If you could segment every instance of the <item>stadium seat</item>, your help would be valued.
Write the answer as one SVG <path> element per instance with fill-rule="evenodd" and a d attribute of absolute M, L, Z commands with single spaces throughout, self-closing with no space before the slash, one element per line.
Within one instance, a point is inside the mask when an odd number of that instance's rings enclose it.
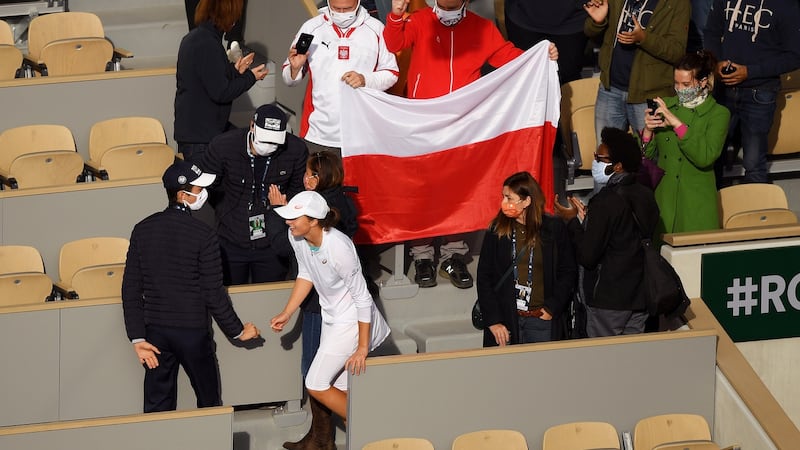
<path fill-rule="evenodd" d="M 708 423 L 702 416 L 693 414 L 668 414 L 645 418 L 637 422 L 634 431 L 634 450 L 650 450 L 657 446 L 662 444 L 693 440 L 706 441 L 711 441 L 711 434 Z"/>
<path fill-rule="evenodd" d="M 720 450 L 720 447 L 712 441 L 700 440 L 694 440 L 692 441 L 686 441 L 667 443 L 655 446 L 652 450 Z"/>
<path fill-rule="evenodd" d="M 7 306 L 33 304 L 41 303 L 51 298 L 53 287 L 52 281 L 44 272 L 43 262 L 39 251 L 35 248 L 30 246 L 10 245 L 2 245 L 0 249 L 0 306 Z"/>
<path fill-rule="evenodd" d="M 598 449 L 620 449 L 619 435 L 613 425 L 603 422 L 574 422 L 551 427 L 545 431 L 542 450 L 575 450 Z"/>
<path fill-rule="evenodd" d="M 30 23 L 28 33 L 28 53 L 25 57 L 27 63 L 43 76 L 79 75 L 103 72 L 107 70 L 119 70 L 119 59 L 123 57 L 132 57 L 131 53 L 124 49 L 116 48 L 105 36 L 102 24 L 98 16 L 88 12 L 61 12 L 37 16 Z"/>
<path fill-rule="evenodd" d="M 508 450 L 527 450 L 528 448 L 524 435 L 518 431 L 512 430 L 482 430 L 463 434 L 456 437 L 452 446 L 452 450 L 495 450 L 499 449 Z"/>
<path fill-rule="evenodd" d="M 361 450 L 435 450 L 431 442 L 425 439 L 419 438 L 394 438 L 392 439 L 386 439 L 369 443 L 363 446 Z"/>
<path fill-rule="evenodd" d="M 573 148 L 576 152 L 573 156 L 576 169 L 591 171 L 592 163 L 597 146 L 597 141 L 594 122 L 595 120 L 595 110 L 594 105 L 581 107 L 573 112 L 570 118 L 571 140 Z"/>
<path fill-rule="evenodd" d="M 781 91 L 777 98 L 777 105 L 773 123 L 769 136 L 769 143 L 768 147 L 770 155 L 783 155 L 787 154 L 800 153 L 800 127 L 797 126 L 800 121 L 800 88 L 787 91 Z"/>
<path fill-rule="evenodd" d="M 735 214 L 730 217 L 726 222 L 724 228 L 728 229 L 754 227 L 781 225 L 785 225 L 798 223 L 798 219 L 796 215 L 793 211 L 786 209 L 772 208 L 774 209 L 763 209 L 755 211 L 748 211 Z"/>
<path fill-rule="evenodd" d="M 764 183 L 749 183 L 736 185 L 720 189 L 719 194 L 719 209 L 722 228 L 736 228 L 750 226 L 758 226 L 759 221 L 763 225 L 772 225 L 782 223 L 796 223 L 796 217 L 793 212 L 788 209 L 788 203 L 785 192 L 779 185 Z"/>
<path fill-rule="evenodd" d="M 94 237 L 68 242 L 62 246 L 59 258 L 59 281 L 55 285 L 57 290 L 67 299 L 88 299 L 120 296 L 122 279 L 129 243 L 128 239 L 115 237 Z"/>
<path fill-rule="evenodd" d="M 569 180 L 573 179 L 576 170 L 590 170 L 596 145 L 596 136 L 594 128 L 594 110 L 599 84 L 599 78 L 584 78 L 563 84 L 562 86 L 561 115 L 561 128 L 569 170 Z"/>
<path fill-rule="evenodd" d="M 167 143 L 163 126 L 157 119 L 149 117 L 122 117 L 98 122 L 91 127 L 89 143 L 89 160 L 86 165 L 98 178 L 112 180 L 161 176 L 166 168 L 175 160 L 175 152 Z"/>
<path fill-rule="evenodd" d="M 9 25 L 4 21 L 0 21 L 0 80 L 9 80 L 15 78 L 22 64 L 22 53 L 15 46 L 12 31 Z"/>
<path fill-rule="evenodd" d="M 72 184 L 82 179 L 84 161 L 76 151 L 74 139 L 69 129 L 60 125 L 30 125 L 5 130 L 0 136 L 0 182 L 14 189 L 52 186 Z"/>

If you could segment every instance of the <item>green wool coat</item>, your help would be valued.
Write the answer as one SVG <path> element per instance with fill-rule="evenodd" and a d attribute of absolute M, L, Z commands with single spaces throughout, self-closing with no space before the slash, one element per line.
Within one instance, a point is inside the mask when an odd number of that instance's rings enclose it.
<path fill-rule="evenodd" d="M 730 113 L 727 108 L 719 104 L 709 95 L 703 103 L 693 109 L 680 106 L 676 97 L 663 98 L 666 105 L 688 128 L 683 139 L 679 139 L 672 127 L 657 129 L 652 140 L 645 147 L 645 155 L 657 160 L 657 165 L 665 171 L 664 176 L 656 188 L 655 197 L 660 210 L 661 219 L 656 231 L 656 236 L 666 233 L 720 229 L 717 192 L 713 165 L 716 159 L 720 156 L 727 135 Z"/>

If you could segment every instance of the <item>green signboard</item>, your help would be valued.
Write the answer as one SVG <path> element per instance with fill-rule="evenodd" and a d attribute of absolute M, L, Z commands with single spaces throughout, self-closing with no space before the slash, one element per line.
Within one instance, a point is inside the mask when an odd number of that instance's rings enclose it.
<path fill-rule="evenodd" d="M 800 336 L 800 246 L 703 254 L 701 261 L 701 296 L 726 331 L 735 342 L 794 337 Z"/>

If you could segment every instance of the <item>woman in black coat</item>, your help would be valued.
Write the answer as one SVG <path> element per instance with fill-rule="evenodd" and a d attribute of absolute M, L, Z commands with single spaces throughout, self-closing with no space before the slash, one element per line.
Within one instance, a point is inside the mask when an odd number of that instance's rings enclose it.
<path fill-rule="evenodd" d="M 539 185 L 528 172 L 520 172 L 509 177 L 503 184 L 501 208 L 484 237 L 477 273 L 478 298 L 484 321 L 484 347 L 492 346 L 546 341 L 562 339 L 565 329 L 565 313 L 577 280 L 577 266 L 566 228 L 561 221 L 543 213 L 545 200 Z"/>

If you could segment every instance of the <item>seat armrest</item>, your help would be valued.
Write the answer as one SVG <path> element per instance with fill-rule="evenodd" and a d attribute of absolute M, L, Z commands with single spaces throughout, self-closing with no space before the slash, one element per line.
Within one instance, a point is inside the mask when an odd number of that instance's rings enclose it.
<path fill-rule="evenodd" d="M 108 174 L 106 170 L 100 167 L 100 164 L 94 161 L 90 160 L 84 163 L 84 173 L 87 174 L 91 173 L 95 177 L 93 178 L 104 180 L 108 180 Z"/>
<path fill-rule="evenodd" d="M 27 54 L 23 56 L 23 68 L 27 67 L 41 74 L 41 76 L 48 76 L 47 66 L 44 62 L 37 59 L 32 58 L 31 56 Z"/>
<path fill-rule="evenodd" d="M 11 189 L 18 189 L 18 184 L 17 180 L 13 177 L 9 177 L 8 175 L 0 174 L 0 190 L 6 189 L 3 186 L 7 186 Z"/>
<path fill-rule="evenodd" d="M 54 284 L 54 291 L 61 294 L 61 298 L 70 300 L 75 299 L 79 299 L 78 295 L 72 288 L 72 287 L 65 284 L 60 281 L 55 283 Z"/>
<path fill-rule="evenodd" d="M 133 58 L 134 54 L 130 51 L 126 49 L 118 47 L 114 47 L 114 57 L 125 58 Z"/>

